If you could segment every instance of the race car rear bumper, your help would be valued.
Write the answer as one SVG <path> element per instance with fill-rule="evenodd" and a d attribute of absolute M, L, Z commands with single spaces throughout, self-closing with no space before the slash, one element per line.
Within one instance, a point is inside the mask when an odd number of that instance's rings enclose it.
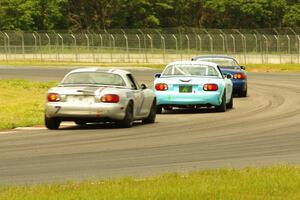
<path fill-rule="evenodd" d="M 78 119 L 82 118 L 105 119 L 120 120 L 124 119 L 125 115 L 125 109 L 123 105 L 116 103 L 100 103 L 88 104 L 76 105 L 65 102 L 50 102 L 46 104 L 45 111 L 45 115 L 50 118 L 51 117 L 57 117 L 63 119 L 74 118 Z"/>

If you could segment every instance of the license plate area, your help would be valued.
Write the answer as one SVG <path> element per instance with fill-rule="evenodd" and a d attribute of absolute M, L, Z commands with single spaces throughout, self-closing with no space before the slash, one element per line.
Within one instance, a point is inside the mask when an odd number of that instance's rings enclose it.
<path fill-rule="evenodd" d="M 191 93 L 192 91 L 192 86 L 190 85 L 180 85 L 179 88 L 179 92 L 182 93 Z"/>
<path fill-rule="evenodd" d="M 69 103 L 82 104 L 91 104 L 95 102 L 95 100 L 94 96 L 82 95 L 75 95 L 73 96 L 69 96 L 68 95 L 67 100 Z"/>

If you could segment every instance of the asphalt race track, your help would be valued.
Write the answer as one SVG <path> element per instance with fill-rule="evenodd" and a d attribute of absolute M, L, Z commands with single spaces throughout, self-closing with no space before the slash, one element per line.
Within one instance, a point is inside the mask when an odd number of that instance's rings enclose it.
<path fill-rule="evenodd" d="M 261 166 L 286 163 L 300 164 L 300 74 L 251 73 L 248 77 L 249 85 L 249 96 L 245 98 L 234 98 L 234 108 L 225 113 L 215 113 L 211 110 L 207 109 L 192 110 L 184 109 L 166 112 L 157 116 L 156 124 L 143 125 L 138 121 L 131 129 L 120 129 L 113 126 L 103 125 L 90 125 L 83 127 L 67 124 L 57 131 L 51 131 L 41 127 L 0 132 L 0 184 L 14 184 L 37 183 L 112 177 L 133 175 L 138 176 L 144 176 L 176 171 L 184 172 L 190 170 L 225 167 Z M 59 81 L 69 69 L 47 69 L 0 67 L 0 78 L 23 78 L 33 80 L 52 80 Z M 152 83 L 154 70 L 131 70 L 140 82 Z"/>

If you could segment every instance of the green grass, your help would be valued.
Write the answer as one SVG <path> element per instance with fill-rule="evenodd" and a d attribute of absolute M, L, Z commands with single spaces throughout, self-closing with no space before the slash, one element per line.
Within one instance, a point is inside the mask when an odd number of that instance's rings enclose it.
<path fill-rule="evenodd" d="M 246 65 L 246 70 L 252 72 L 300 72 L 300 64 L 250 64 Z"/>
<path fill-rule="evenodd" d="M 0 187 L 0 200 L 27 200 L 62 199 L 67 200 L 80 199 L 99 200 L 103 199 L 112 200 L 116 199 L 127 200 L 131 199 L 142 200 L 160 200 L 164 199 L 177 200 L 218 199 L 256 199 L 284 199 L 295 200 L 300 198 L 300 168 L 293 166 L 272 166 L 274 167 L 259 168 L 231 169 L 209 170 L 197 172 L 193 172 L 183 175 L 175 173 L 162 175 L 162 176 L 139 180 L 130 177 L 112 180 L 76 182 L 69 182 L 65 184 L 53 184 L 25 186 L 14 186 Z"/>
<path fill-rule="evenodd" d="M 99 67 L 142 67 L 157 68 L 161 68 L 165 67 L 165 64 L 157 64 L 137 63 L 105 63 L 75 62 L 66 62 L 49 61 L 45 62 L 30 60 L 23 60 L 17 61 L 19 60 L 16 60 L 12 61 L 0 61 L 0 66 L 11 66 L 26 67 L 30 66 L 31 67 L 75 67 L 73 66 L 88 67 L 92 66 Z"/>
<path fill-rule="evenodd" d="M 22 126 L 30 126 L 43 123 L 44 106 L 46 98 L 46 93 L 48 88 L 54 85 L 54 83 L 47 83 L 33 82 L 22 80 L 0 80 L 0 117 L 0 129 L 9 129 Z"/>
<path fill-rule="evenodd" d="M 22 67 L 26 66 L 26 67 L 30 66 L 35 67 L 72 67 L 76 66 L 81 67 L 97 66 L 108 67 L 147 67 L 152 68 L 163 69 L 165 66 L 165 64 L 160 64 L 138 63 L 100 63 L 78 62 L 64 62 L 50 61 L 44 62 L 32 60 L 15 60 L 13 61 L 0 61 L 0 66 L 17 66 Z M 300 64 L 245 64 L 247 71 L 252 72 L 300 72 Z"/>

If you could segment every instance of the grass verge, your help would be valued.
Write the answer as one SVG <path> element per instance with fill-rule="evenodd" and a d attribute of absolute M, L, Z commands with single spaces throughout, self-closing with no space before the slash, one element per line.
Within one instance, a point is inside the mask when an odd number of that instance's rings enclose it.
<path fill-rule="evenodd" d="M 147 199 L 170 199 L 174 200 L 181 199 L 187 200 L 206 199 L 287 199 L 299 199 L 300 195 L 300 168 L 295 166 L 272 166 L 274 167 L 259 168 L 231 169 L 209 170 L 198 172 L 192 172 L 183 176 L 177 173 L 169 174 L 143 180 L 137 180 L 128 177 L 114 180 L 75 182 L 70 182 L 66 184 L 55 184 L 24 186 L 14 186 L 0 187 L 0 199 L 5 200 L 35 200 L 62 199 L 66 200 L 77 199 L 93 199 L 97 200 L 106 199 L 112 200 L 116 199 L 129 200 L 135 199 L 140 200 Z"/>
<path fill-rule="evenodd" d="M 141 67 L 158 68 L 162 68 L 166 65 L 164 64 L 159 64 L 139 63 L 99 63 L 79 62 L 60 62 L 52 61 L 54 62 L 49 61 L 45 62 L 35 61 L 26 60 L 24 61 L 0 61 L 0 66 L 11 66 L 26 67 L 30 66 L 31 67 L 72 67 L 76 66 L 83 67 Z"/>
<path fill-rule="evenodd" d="M 87 67 L 91 66 L 100 67 L 100 66 L 105 67 L 146 67 L 150 68 L 163 69 L 165 66 L 165 64 L 159 64 L 137 63 L 93 63 L 83 62 L 79 63 L 73 62 L 57 62 L 53 61 L 53 62 L 49 61 L 45 62 L 35 61 L 25 60 L 27 61 L 0 61 L 0 66 L 8 66 L 29 67 L 27 66 L 34 67 L 75 67 L 73 66 L 80 67 Z M 247 71 L 252 72 L 300 72 L 300 64 L 246 64 Z"/>
<path fill-rule="evenodd" d="M 47 83 L 33 82 L 22 80 L 0 80 L 0 97 L 0 129 L 9 129 L 22 126 L 30 126 L 43 123 L 45 96 L 48 88 L 55 85 L 55 83 Z"/>
<path fill-rule="evenodd" d="M 300 72 L 300 64 L 250 64 L 246 65 L 246 70 L 250 72 Z"/>

